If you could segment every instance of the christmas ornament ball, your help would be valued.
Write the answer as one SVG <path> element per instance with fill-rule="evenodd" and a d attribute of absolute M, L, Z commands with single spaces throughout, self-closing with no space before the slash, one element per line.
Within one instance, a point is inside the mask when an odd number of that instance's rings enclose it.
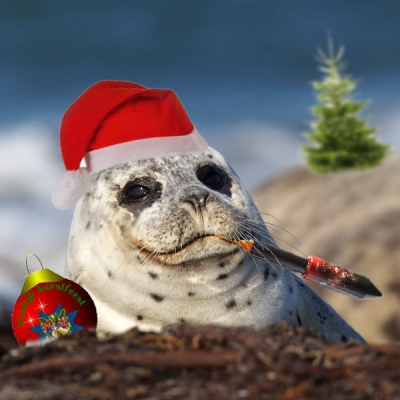
<path fill-rule="evenodd" d="M 43 269 L 27 275 L 21 294 L 15 303 L 12 315 L 12 325 L 16 339 L 22 345 L 48 340 L 96 328 L 97 320 L 97 315 L 94 303 L 87 291 L 77 283 L 64 278 L 48 269 Z"/>

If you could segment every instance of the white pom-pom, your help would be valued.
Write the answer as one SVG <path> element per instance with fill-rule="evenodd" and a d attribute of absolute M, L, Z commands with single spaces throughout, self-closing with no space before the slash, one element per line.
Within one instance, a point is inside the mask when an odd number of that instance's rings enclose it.
<path fill-rule="evenodd" d="M 86 191 L 88 187 L 89 183 L 89 173 L 87 168 L 79 168 L 78 170 L 68 171 L 65 173 L 58 183 L 52 194 L 52 199 L 53 205 L 57 208 L 61 210 L 67 209 L 76 203 L 80 198 Z"/>

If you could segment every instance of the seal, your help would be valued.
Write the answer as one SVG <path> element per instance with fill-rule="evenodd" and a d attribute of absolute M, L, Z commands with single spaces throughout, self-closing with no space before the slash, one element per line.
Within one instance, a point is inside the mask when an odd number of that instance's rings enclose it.
<path fill-rule="evenodd" d="M 90 174 L 90 181 L 86 192 L 78 201 L 74 214 L 69 241 L 66 271 L 68 277 L 83 286 L 91 294 L 97 309 L 99 334 L 118 334 L 135 327 L 143 331 L 160 331 L 171 325 L 183 323 L 196 324 L 212 324 L 228 326 L 249 326 L 260 328 L 282 321 L 307 328 L 331 340 L 345 342 L 349 340 L 364 341 L 337 313 L 296 276 L 289 271 L 270 265 L 267 261 L 257 260 L 237 245 L 218 237 L 227 237 L 233 240 L 251 239 L 255 241 L 275 245 L 274 240 L 247 191 L 221 154 L 210 147 L 201 153 L 149 158 L 120 164 Z"/>

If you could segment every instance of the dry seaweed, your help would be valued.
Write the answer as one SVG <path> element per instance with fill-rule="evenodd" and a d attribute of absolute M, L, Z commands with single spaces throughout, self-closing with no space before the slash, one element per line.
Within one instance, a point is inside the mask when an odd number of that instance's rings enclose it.
<path fill-rule="evenodd" d="M 121 336 L 99 341 L 94 334 L 76 335 L 49 343 L 44 346 L 25 348 L 12 345 L 6 334 L 0 335 L 3 351 L 0 347 L 0 399 L 74 399 L 269 399 L 364 399 L 400 399 L 400 344 L 376 345 L 339 344 L 330 342 L 302 328 L 278 324 L 267 329 L 255 330 L 248 328 L 235 329 L 209 326 L 179 326 L 161 334 L 145 333 L 133 330 Z"/>

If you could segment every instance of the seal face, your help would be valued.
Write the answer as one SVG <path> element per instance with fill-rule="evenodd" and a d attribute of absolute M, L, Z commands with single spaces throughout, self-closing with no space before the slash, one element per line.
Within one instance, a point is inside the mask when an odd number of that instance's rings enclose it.
<path fill-rule="evenodd" d="M 222 236 L 236 240 L 249 239 L 274 245 L 274 241 L 253 202 L 237 176 L 218 152 L 210 148 L 204 153 L 144 160 L 127 163 L 92 174 L 89 190 L 77 204 L 71 229 L 67 261 L 67 275 L 80 284 L 90 293 L 96 305 L 98 314 L 98 332 L 121 333 L 135 326 L 144 331 L 159 331 L 172 324 L 187 323 L 264 327 L 283 320 L 310 328 L 333 340 L 363 340 L 339 315 L 290 272 L 272 266 L 265 261 L 256 260 L 236 245 L 215 236 Z"/>

